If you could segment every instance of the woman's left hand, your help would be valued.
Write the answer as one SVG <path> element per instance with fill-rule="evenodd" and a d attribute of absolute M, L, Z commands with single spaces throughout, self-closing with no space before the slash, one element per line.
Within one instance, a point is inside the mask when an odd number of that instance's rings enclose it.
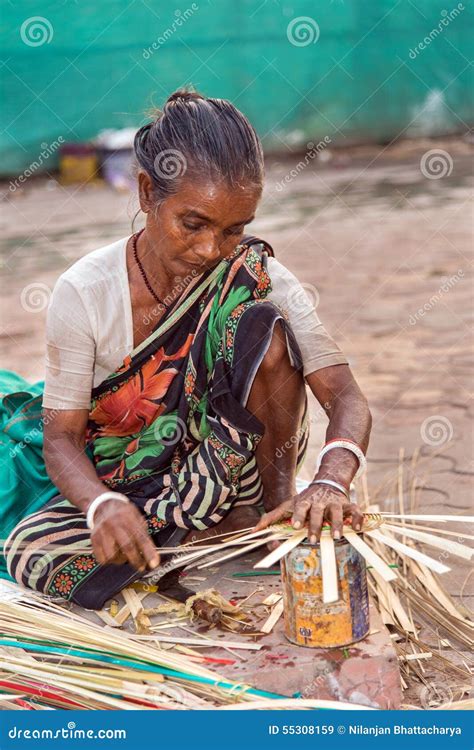
<path fill-rule="evenodd" d="M 282 503 L 270 512 L 264 514 L 254 530 L 260 530 L 291 516 L 291 522 L 295 529 L 301 529 L 307 522 L 308 526 L 308 537 L 311 544 L 319 540 L 323 523 L 325 521 L 330 523 L 334 539 L 341 538 L 343 527 L 343 519 L 351 517 L 351 526 L 356 532 L 361 529 L 363 521 L 363 513 L 357 504 L 348 502 L 342 493 L 323 485 L 312 485 L 289 500 Z"/>

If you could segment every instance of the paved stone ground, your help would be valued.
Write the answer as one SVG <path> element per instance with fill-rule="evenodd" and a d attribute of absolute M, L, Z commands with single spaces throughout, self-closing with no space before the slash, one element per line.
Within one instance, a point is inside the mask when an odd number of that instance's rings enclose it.
<path fill-rule="evenodd" d="M 370 630 L 366 638 L 347 647 L 319 649 L 297 646 L 288 641 L 284 633 L 284 617 L 279 619 L 271 633 L 252 637 L 226 631 L 219 627 L 210 630 L 208 623 L 198 620 L 185 628 L 171 627 L 155 632 L 156 636 L 179 637 L 191 637 L 189 629 L 206 637 L 235 642 L 258 643 L 262 648 L 258 651 L 231 650 L 231 654 L 197 646 L 198 651 L 209 656 L 234 659 L 234 664 L 211 666 L 224 677 L 240 684 L 248 684 L 259 690 L 291 697 L 346 701 L 381 709 L 397 709 L 403 701 L 396 653 L 376 607 L 371 600 L 369 607 Z M 268 595 L 282 593 L 281 577 L 277 575 L 248 578 L 233 578 L 233 574 L 251 571 L 254 565 L 266 553 L 265 549 L 255 551 L 243 557 L 205 569 L 193 568 L 179 581 L 191 591 L 205 591 L 214 587 L 226 598 L 236 603 L 248 598 L 252 622 L 257 631 L 267 619 L 271 610 L 261 605 Z M 142 601 L 145 608 L 152 608 L 164 603 L 157 593 L 149 593 Z M 151 616 L 153 625 L 173 620 L 174 615 Z M 133 622 L 130 617 L 124 627 L 134 633 Z M 88 611 L 88 617 L 100 623 L 98 616 Z"/>
<path fill-rule="evenodd" d="M 373 410 L 374 424 L 369 456 L 369 495 L 386 510 L 398 507 L 396 487 L 401 449 L 406 492 L 405 505 L 427 512 L 467 513 L 472 511 L 473 446 L 471 385 L 473 372 L 471 234 L 472 147 L 464 140 L 403 142 L 387 148 L 367 147 L 325 154 L 325 162 L 313 160 L 292 174 L 300 157 L 269 159 L 264 200 L 251 231 L 272 243 L 277 257 L 300 278 L 312 298 L 319 301 L 319 315 L 347 355 Z M 8 184 L 3 185 L 1 257 L 6 294 L 1 329 L 1 365 L 34 379 L 42 378 L 44 317 L 49 290 L 60 272 L 82 254 L 130 233 L 136 198 L 113 192 L 104 185 L 62 188 L 52 178 L 27 181 L 25 188 L 11 191 Z M 446 588 L 468 608 L 473 598 L 468 566 L 450 558 L 453 570 L 444 577 Z M 324 421 L 313 404 L 312 440 L 307 466 L 311 466 L 324 434 Z M 439 151 L 439 159 L 431 157 L 431 150 Z M 418 468 L 410 471 L 418 457 Z"/>

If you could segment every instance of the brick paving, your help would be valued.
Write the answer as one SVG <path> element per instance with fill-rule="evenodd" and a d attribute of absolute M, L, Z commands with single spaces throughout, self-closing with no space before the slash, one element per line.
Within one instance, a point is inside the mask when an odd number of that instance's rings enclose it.
<path fill-rule="evenodd" d="M 348 357 L 359 382 L 370 402 L 375 422 L 369 452 L 369 492 L 385 510 L 397 507 L 396 484 L 401 449 L 407 490 L 405 507 L 415 506 L 422 512 L 472 513 L 473 441 L 472 365 L 473 361 L 472 316 L 472 147 L 465 140 L 403 142 L 385 149 L 366 147 L 331 153 L 329 162 L 311 162 L 293 178 L 290 173 L 300 157 L 269 159 L 264 199 L 251 231 L 271 242 L 278 258 L 305 283 L 308 294 L 318 301 L 319 315 Z M 53 178 L 31 179 L 22 190 L 10 191 L 8 183 L 3 183 L 1 258 L 5 292 L 2 315 L 0 366 L 39 380 L 43 374 L 45 304 L 56 277 L 78 256 L 130 233 L 137 202 L 133 196 L 115 193 L 103 185 L 62 188 Z M 469 567 L 457 558 L 443 580 L 448 591 L 467 607 L 474 600 Z M 313 403 L 312 437 L 307 465 L 311 466 L 324 435 L 324 422 Z M 423 156 L 433 150 L 440 151 L 446 175 L 424 173 L 420 166 Z M 410 471 L 416 459 L 419 468 Z"/>

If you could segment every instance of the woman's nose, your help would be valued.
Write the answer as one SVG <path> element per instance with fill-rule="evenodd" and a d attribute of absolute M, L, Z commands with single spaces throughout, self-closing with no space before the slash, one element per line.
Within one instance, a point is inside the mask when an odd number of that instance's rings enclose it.
<path fill-rule="evenodd" d="M 220 256 L 220 252 L 218 243 L 215 238 L 209 239 L 201 243 L 193 248 L 194 252 L 201 262 L 206 263 L 211 262 L 218 259 Z"/>

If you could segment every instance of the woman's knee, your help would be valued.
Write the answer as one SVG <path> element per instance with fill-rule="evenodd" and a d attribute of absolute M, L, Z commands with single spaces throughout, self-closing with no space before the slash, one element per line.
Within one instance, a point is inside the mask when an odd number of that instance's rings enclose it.
<path fill-rule="evenodd" d="M 37 553 L 28 550 L 25 544 L 21 540 L 21 536 L 20 531 L 14 531 L 5 543 L 3 552 L 5 559 L 7 571 L 11 577 L 21 585 L 31 586 L 32 575 L 41 574 L 43 566 L 40 558 Z"/>
<path fill-rule="evenodd" d="M 291 362 L 285 333 L 281 322 L 277 321 L 274 326 L 270 344 L 263 358 L 259 368 L 259 373 L 278 377 L 282 372 L 282 368 L 284 370 L 293 369 Z"/>
<path fill-rule="evenodd" d="M 270 420 L 281 420 L 283 425 L 290 421 L 292 425 L 294 419 L 299 419 L 305 402 L 305 390 L 303 373 L 292 361 L 286 338 L 286 333 L 281 321 L 276 321 L 270 344 L 256 374 L 249 395 L 246 406 L 248 410 L 266 424 Z M 291 415 L 292 419 L 288 420 Z"/>
<path fill-rule="evenodd" d="M 5 542 L 3 550 L 6 566 L 9 575 L 21 585 L 40 591 L 44 590 L 43 584 L 47 579 L 54 567 L 54 549 L 46 543 L 41 543 L 35 536 L 34 529 L 30 529 L 30 534 L 25 528 L 25 523 L 30 521 L 38 513 L 31 516 L 24 520 L 14 528 Z"/>
<path fill-rule="evenodd" d="M 12 530 L 4 543 L 2 553 L 5 560 L 7 571 L 11 577 L 17 580 L 16 574 L 19 558 L 21 554 L 20 540 L 19 539 L 20 529 L 17 527 Z"/>

